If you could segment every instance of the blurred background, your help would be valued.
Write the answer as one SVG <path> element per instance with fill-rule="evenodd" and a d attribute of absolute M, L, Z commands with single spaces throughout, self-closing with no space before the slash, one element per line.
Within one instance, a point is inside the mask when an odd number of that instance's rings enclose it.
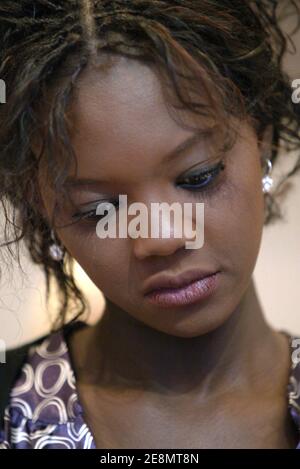
<path fill-rule="evenodd" d="M 263 238 L 259 255 L 254 273 L 254 278 L 266 319 L 274 327 L 300 335 L 300 173 L 291 180 L 292 188 L 283 205 L 284 220 L 264 228 Z M 56 311 L 57 305 L 56 297 L 54 292 L 47 310 L 45 299 L 45 285 L 43 272 L 29 261 L 25 249 L 21 246 L 21 259 L 22 271 L 15 260 L 8 260 L 13 265 L 9 270 L 2 260 L 1 268 L 3 275 L 0 282 L 0 338 L 6 342 L 7 347 L 17 346 L 39 337 L 48 332 L 50 327 L 51 312 Z M 76 277 L 80 286 L 88 297 L 91 309 L 90 322 L 96 321 L 100 317 L 104 307 L 104 299 L 102 294 L 90 280 L 80 267 L 76 264 Z M 300 79 L 300 33 L 292 37 L 297 47 L 296 53 L 290 45 L 290 51 L 285 58 L 285 67 L 291 79 Z M 289 155 L 287 159 L 281 158 L 282 162 L 274 171 L 275 182 L 293 163 L 293 155 Z M 287 32 L 291 32 L 295 26 L 295 18 L 291 17 L 284 20 L 284 27 Z M 5 254 L 5 259 L 10 257 Z"/>

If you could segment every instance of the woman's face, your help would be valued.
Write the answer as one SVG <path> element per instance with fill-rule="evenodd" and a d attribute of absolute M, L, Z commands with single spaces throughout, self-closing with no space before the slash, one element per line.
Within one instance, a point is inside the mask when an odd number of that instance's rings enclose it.
<path fill-rule="evenodd" d="M 254 130 L 246 124 L 240 125 L 240 134 L 234 146 L 224 156 L 225 169 L 204 193 L 175 184 L 193 171 L 207 169 L 216 161 L 216 154 L 212 153 L 209 137 L 200 139 L 191 147 L 171 159 L 166 156 L 194 133 L 179 125 L 169 114 L 165 104 L 160 83 L 155 73 L 144 64 L 121 57 L 107 74 L 89 69 L 84 72 L 71 110 L 74 126 L 71 139 L 78 161 L 77 174 L 69 174 L 81 181 L 68 180 L 68 194 L 79 212 L 87 213 L 102 200 L 117 201 L 120 194 L 127 194 L 127 203 L 142 202 L 150 209 L 151 202 L 184 203 L 204 202 L 204 246 L 198 250 L 185 248 L 186 238 L 114 238 L 100 239 L 96 232 L 97 219 L 89 221 L 83 219 L 70 226 L 56 229 L 57 236 L 108 300 L 126 314 L 157 330 L 176 336 L 191 337 L 209 332 L 223 324 L 239 304 L 251 280 L 259 250 L 264 219 L 264 202 L 261 184 L 263 174 L 260 149 Z M 143 294 L 145 283 L 152 277 L 163 272 L 173 276 L 193 268 L 199 268 L 211 271 L 220 271 L 217 289 L 207 300 L 184 307 L 164 308 L 150 303 Z M 39 182 L 45 214 L 50 218 L 54 204 L 54 195 L 41 171 Z M 64 223 L 71 223 L 75 212 L 66 203 L 60 215 Z M 203 117 L 190 116 L 191 122 L 204 124 Z M 82 179 L 89 180 L 82 185 Z"/>

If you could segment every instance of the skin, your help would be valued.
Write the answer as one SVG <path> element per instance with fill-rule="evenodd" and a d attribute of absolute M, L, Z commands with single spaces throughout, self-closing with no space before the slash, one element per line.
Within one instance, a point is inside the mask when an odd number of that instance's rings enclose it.
<path fill-rule="evenodd" d="M 108 181 L 69 189 L 73 202 L 77 206 L 103 199 L 117 198 L 119 194 L 127 194 L 129 203 L 139 201 L 149 206 L 150 202 L 205 202 L 205 245 L 199 250 L 185 250 L 185 239 L 98 239 L 93 223 L 80 222 L 72 226 L 56 229 L 56 235 L 106 297 L 106 308 L 101 318 L 96 324 L 74 332 L 69 338 L 69 349 L 77 380 L 77 388 L 87 423 L 99 448 L 227 448 L 295 448 L 297 436 L 288 412 L 286 388 L 289 374 L 290 354 L 287 338 L 266 323 L 252 277 L 260 246 L 264 219 L 264 198 L 261 187 L 263 173 L 262 160 L 270 142 L 269 134 L 259 143 L 250 123 L 239 123 L 240 134 L 234 146 L 225 157 L 226 168 L 217 191 L 199 195 L 174 185 L 177 178 L 197 164 L 207 161 L 210 144 L 204 139 L 176 159 L 167 162 L 164 156 L 192 133 L 178 124 L 167 112 L 159 80 L 150 68 L 128 58 L 118 58 L 108 74 L 89 68 L 82 74 L 71 110 L 74 125 L 72 140 L 78 163 L 77 177 Z M 196 266 L 221 271 L 217 290 L 209 300 L 187 307 L 164 310 L 147 302 L 142 293 L 145 281 L 163 270 L 174 275 Z M 51 218 L 55 197 L 41 168 L 39 182 L 43 215 Z M 73 213 L 66 205 L 60 212 L 61 221 L 70 222 Z M 203 118 L 187 115 L 188 122 L 203 124 Z"/>

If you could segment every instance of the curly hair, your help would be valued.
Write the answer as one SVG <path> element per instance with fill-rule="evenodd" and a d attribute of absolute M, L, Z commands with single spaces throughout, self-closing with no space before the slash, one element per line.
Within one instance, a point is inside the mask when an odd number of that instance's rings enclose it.
<path fill-rule="evenodd" d="M 74 320 L 87 309 L 86 297 L 76 284 L 74 273 L 74 260 L 65 249 L 62 261 L 55 262 L 49 254 L 52 224 L 44 218 L 39 209 L 38 173 L 42 160 L 46 164 L 49 180 L 57 193 L 63 193 L 65 180 L 72 160 L 76 162 L 70 139 L 70 121 L 67 114 L 80 74 L 89 65 L 106 69 L 109 64 L 107 58 L 117 54 L 137 59 L 153 67 L 164 84 L 168 81 L 184 109 L 206 116 L 215 116 L 216 122 L 226 127 L 229 117 L 250 118 L 259 139 L 270 124 L 273 130 L 271 163 L 277 162 L 282 148 L 284 157 L 292 150 L 298 150 L 298 158 L 293 168 L 279 183 L 274 195 L 266 194 L 266 224 L 282 216 L 276 195 L 281 185 L 300 169 L 300 107 L 292 102 L 290 77 L 283 71 L 283 58 L 290 44 L 294 45 L 291 36 L 283 32 L 280 21 L 280 12 L 296 15 L 299 29 L 300 11 L 295 0 L 167 0 L 23 0 L 0 0 L 0 76 L 7 85 L 7 102 L 0 106 L 0 191 L 5 223 L 3 244 L 12 254 L 11 245 L 16 246 L 19 259 L 18 242 L 23 239 L 33 262 L 42 266 L 46 279 L 46 296 L 48 302 L 52 279 L 58 288 L 60 303 L 57 324 L 59 328 L 66 320 L 66 314 L 75 307 Z M 207 103 L 189 99 L 191 90 L 197 93 L 205 91 L 209 99 Z M 39 155 L 33 151 L 33 141 L 42 142 Z M 224 138 L 224 147 L 231 140 Z"/>

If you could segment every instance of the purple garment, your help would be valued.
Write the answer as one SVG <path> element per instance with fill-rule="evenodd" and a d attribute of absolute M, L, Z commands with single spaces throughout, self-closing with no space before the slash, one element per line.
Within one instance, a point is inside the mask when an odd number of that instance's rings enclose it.
<path fill-rule="evenodd" d="M 27 358 L 17 379 L 10 393 L 10 401 L 5 410 L 4 423 L 4 430 L 0 435 L 0 448 L 21 449 L 91 449 L 96 448 L 91 432 L 84 421 L 82 408 L 78 401 L 78 396 L 76 390 L 75 377 L 72 368 L 66 340 L 63 331 L 61 330 L 49 335 L 41 342 L 30 347 Z"/>
<path fill-rule="evenodd" d="M 75 377 L 72 367 L 65 333 L 61 330 L 48 335 L 41 341 L 31 346 L 26 359 L 10 393 L 10 400 L 5 410 L 4 427 L 0 433 L 0 449 L 26 449 L 30 448 L 39 449 L 47 448 L 60 449 L 92 449 L 96 447 L 92 434 L 84 420 L 82 407 L 79 402 L 76 387 Z M 290 338 L 291 358 L 291 364 L 287 394 L 287 404 L 291 415 L 299 434 L 299 439 L 296 449 L 300 449 L 300 339 L 287 334 Z"/>

